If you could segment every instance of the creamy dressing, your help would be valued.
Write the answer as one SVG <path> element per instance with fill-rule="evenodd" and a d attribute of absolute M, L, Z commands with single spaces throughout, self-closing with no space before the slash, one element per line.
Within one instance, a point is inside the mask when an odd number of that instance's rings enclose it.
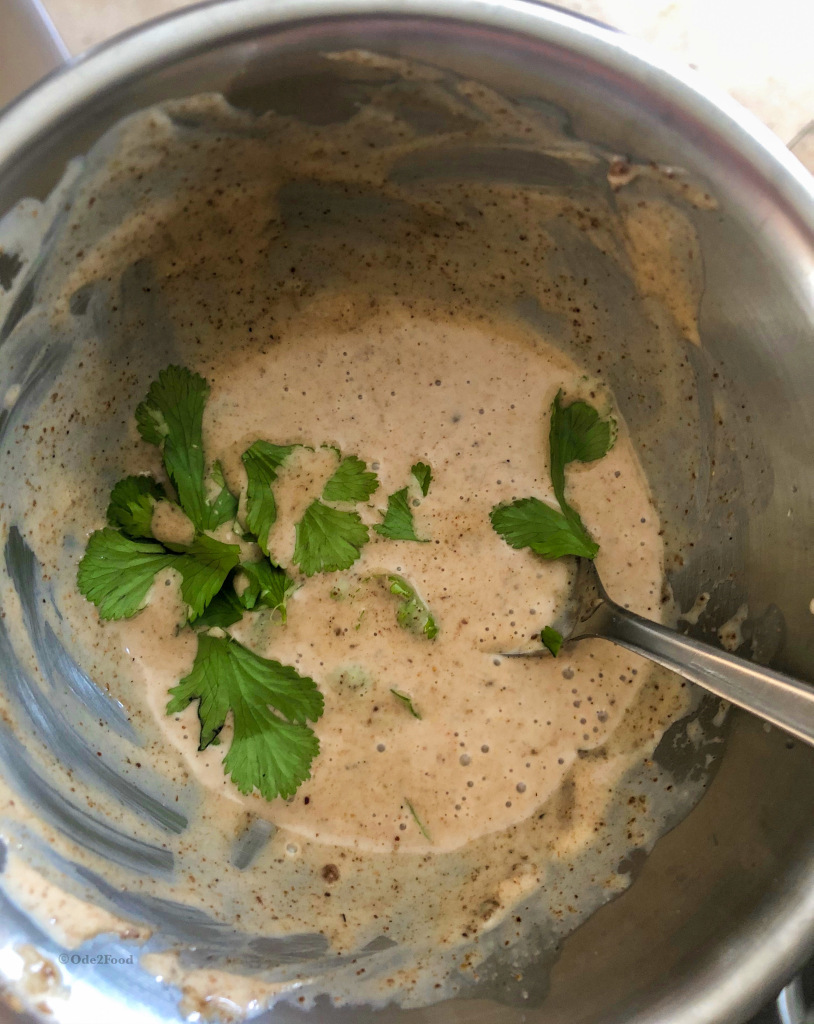
<path fill-rule="evenodd" d="M 142 964 L 181 988 L 187 1009 L 233 1006 L 244 1013 L 283 995 L 309 1006 L 322 991 L 341 1001 L 422 1005 L 486 983 L 494 957 L 530 962 L 542 954 L 536 934 L 563 935 L 628 881 L 616 868 L 630 848 L 649 848 L 669 817 L 696 792 L 675 790 L 650 758 L 665 730 L 691 708 L 691 696 L 682 681 L 607 643 L 584 641 L 551 660 L 505 659 L 503 652 L 539 646 L 539 631 L 561 612 L 572 582 L 570 560 L 549 562 L 504 544 L 488 522 L 494 504 L 532 495 L 553 503 L 547 464 L 548 409 L 558 389 L 618 419 L 618 441 L 602 461 L 567 468 L 567 493 L 600 546 L 596 565 L 615 600 L 657 621 L 665 614 L 663 530 L 631 439 L 603 376 L 604 314 L 582 265 L 571 267 L 563 239 L 574 238 L 636 284 L 646 317 L 696 342 L 697 244 L 677 207 L 611 205 L 578 177 L 599 158 L 479 86 L 439 84 L 438 76 L 372 60 L 371 67 L 402 71 L 448 128 L 426 133 L 399 112 L 400 90 L 386 80 L 347 123 L 316 126 L 269 114 L 257 120 L 210 96 L 178 102 L 135 116 L 116 130 L 84 168 L 43 274 L 36 314 L 66 352 L 54 388 L 18 411 L 4 445 L 0 513 L 4 540 L 19 528 L 41 565 L 49 595 L 39 613 L 84 672 L 123 706 L 141 747 L 87 717 L 78 724 L 102 762 L 182 815 L 169 834 L 80 770 L 70 797 L 122 833 L 170 852 L 169 867 L 137 878 L 126 858 L 107 860 L 43 822 L 35 823 L 40 840 L 117 888 L 187 905 L 247 937 L 316 936 L 325 946 L 249 977 L 237 968 L 186 969 L 174 948 L 151 947 Z M 280 515 L 269 540 L 274 557 L 290 565 L 296 521 L 336 466 L 334 446 L 375 466 L 381 486 L 358 511 L 370 527 L 380 521 L 389 494 L 408 485 L 419 543 L 371 537 L 348 572 L 298 578 L 285 623 L 269 612 L 246 617 L 233 633 L 251 648 L 315 678 L 326 699 L 312 775 L 290 802 L 241 795 L 222 770 L 230 723 L 216 746 L 199 753 L 196 708 L 167 717 L 167 690 L 190 670 L 196 649 L 172 570 L 158 575 L 146 608 L 131 620 L 103 623 L 75 588 L 76 567 L 90 532 L 102 526 L 111 485 L 125 473 L 161 473 L 158 453 L 138 438 L 132 413 L 159 369 L 171 362 L 186 364 L 212 384 L 204 422 L 206 459 L 221 461 L 230 488 L 246 492 L 241 453 L 256 439 L 307 445 L 292 456 L 274 487 Z M 467 177 L 424 181 L 409 170 L 425 151 L 464 143 L 516 153 L 544 149 L 574 171 L 574 188 L 539 187 Z M 382 576 L 399 573 L 419 591 L 440 626 L 434 641 L 401 628 Z M 40 672 L 16 586 L 3 581 L 3 610 L 18 658 L 36 680 Z M 52 916 L 69 935 L 81 901 L 99 901 L 113 915 L 117 899 L 90 888 L 67 896 Z M 18 869 L 4 877 L 7 890 L 33 913 L 39 884 Z M 158 504 L 156 535 L 186 542 L 188 530 L 169 506 Z M 62 753 L 31 744 L 39 769 L 64 787 Z M 9 790 L 3 798 L 3 835 L 30 821 Z M 429 462 L 434 480 L 426 498 L 411 481 L 410 465 Z M 561 344 L 566 327 L 585 349 L 579 360 Z M 422 716 L 413 718 L 390 688 L 409 694 Z M 240 854 L 251 834 L 263 837 L 246 864 Z M 141 940 L 149 936 L 148 911 L 133 927 Z M 20 393 L 10 386 L 5 401 L 14 417 Z M 4 350 L 11 371 L 17 357 L 13 335 Z M 3 697 L 3 718 L 12 723 L 16 705 Z"/>
<path fill-rule="evenodd" d="M 146 694 L 163 734 L 188 757 L 190 768 L 207 787 L 304 836 L 365 849 L 447 850 L 523 820 L 558 788 L 580 750 L 597 748 L 611 735 L 648 673 L 632 677 L 629 655 L 613 647 L 602 653 L 602 676 L 591 670 L 593 651 L 577 646 L 568 654 L 580 684 L 564 688 L 560 662 L 504 659 L 500 652 L 539 645 L 539 630 L 563 609 L 570 583 L 568 561 L 546 563 L 530 552 L 511 549 L 492 529 L 488 511 L 499 502 L 534 493 L 553 501 L 547 477 L 547 410 L 558 387 L 571 398 L 587 389 L 578 371 L 557 354 L 482 325 L 421 320 L 394 307 L 380 312 L 354 334 L 330 332 L 303 313 L 297 333 L 283 334 L 271 353 L 234 353 L 214 380 L 205 438 L 210 457 L 223 460 L 229 479 L 240 479 L 239 457 L 252 430 L 276 443 L 329 443 L 378 464 L 381 487 L 361 513 L 372 528 L 388 495 L 408 482 L 410 465 L 420 458 L 434 467 L 430 494 L 414 507 L 416 532 L 429 543 L 389 541 L 374 532 L 352 570 L 340 577 L 345 594 L 336 595 L 336 573 L 304 579 L 289 604 L 287 624 L 247 620 L 237 633 L 257 649 L 316 679 L 326 694 L 326 711 L 316 728 L 322 748 L 311 779 L 291 803 L 242 797 L 222 771 L 222 748 L 198 753 L 196 708 L 169 719 L 163 713 L 168 688 L 191 668 L 191 638 L 161 628 L 167 611 L 157 606 L 137 621 L 103 627 L 110 649 L 129 647 L 134 659 L 135 686 Z M 569 490 L 601 545 L 600 570 L 618 599 L 649 616 L 659 617 L 662 573 L 659 523 L 628 440 L 623 434 L 603 462 L 569 474 Z M 275 491 L 280 513 L 271 548 L 290 567 L 296 522 L 337 465 L 334 452 L 299 452 Z M 439 623 L 440 633 L 432 642 L 397 625 L 395 600 L 378 581 L 396 572 L 417 586 Z M 390 688 L 408 692 L 422 709 L 420 721 L 406 715 Z M 419 811 L 431 844 L 412 820 L 406 799 Z M 356 689 L 343 684 L 343 673 L 364 678 Z"/>

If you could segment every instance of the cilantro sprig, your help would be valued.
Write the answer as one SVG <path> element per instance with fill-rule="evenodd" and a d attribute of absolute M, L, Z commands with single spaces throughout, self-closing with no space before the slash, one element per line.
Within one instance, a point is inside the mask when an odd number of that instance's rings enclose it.
<path fill-rule="evenodd" d="M 176 714 L 197 699 L 202 750 L 214 741 L 231 712 L 234 735 L 223 767 L 243 794 L 257 789 L 266 799 L 291 796 L 310 773 L 311 764 L 319 749 L 318 739 L 308 724 L 321 716 L 324 702 L 313 680 L 288 667 L 260 657 L 223 632 L 241 621 L 245 614 L 263 607 L 278 613 L 285 622 L 287 602 L 297 584 L 269 559 L 242 561 L 241 547 L 211 536 L 212 531 L 237 517 L 240 502 L 227 486 L 219 463 L 207 468 L 203 446 L 203 412 L 210 388 L 203 378 L 182 367 L 171 366 L 161 372 L 135 413 L 140 435 L 161 450 L 163 466 L 175 494 L 171 497 L 152 476 L 129 476 L 114 486 L 107 511 L 108 526 L 91 534 L 76 577 L 80 591 L 96 605 L 103 620 L 133 617 L 145 604 L 157 573 L 169 568 L 178 573 L 189 625 L 197 630 L 197 652 L 192 671 L 172 689 L 167 714 Z M 262 552 L 268 555 L 268 533 L 277 516 L 271 484 L 295 446 L 280 446 L 257 440 L 242 456 L 248 480 L 244 535 L 254 535 Z M 155 503 L 174 498 L 195 530 L 190 544 L 163 542 L 152 534 Z M 235 585 L 242 581 L 240 596 Z"/>
<path fill-rule="evenodd" d="M 213 530 L 236 515 L 238 501 L 226 488 L 220 467 L 216 464 L 207 475 L 203 447 L 203 412 L 210 388 L 204 378 L 181 366 L 170 366 L 159 373 L 158 379 L 151 385 L 146 398 L 136 409 L 136 419 L 139 431 L 144 440 L 160 447 L 166 471 L 178 495 L 179 502 L 197 530 Z M 221 488 L 212 502 L 207 497 L 209 479 Z"/>
<path fill-rule="evenodd" d="M 323 698 L 313 679 L 298 674 L 294 668 L 259 656 L 230 638 L 201 634 L 198 639 L 198 647 L 192 671 L 171 689 L 167 711 L 169 715 L 181 713 L 192 701 L 197 700 L 200 726 L 200 750 L 205 750 L 219 736 L 230 711 L 233 717 L 233 732 L 228 752 L 223 761 L 224 769 L 241 793 L 248 794 L 256 789 L 268 800 L 292 797 L 301 783 L 310 777 L 310 766 L 319 749 L 318 739 L 306 722 L 319 720 L 323 712 Z"/>
<path fill-rule="evenodd" d="M 615 441 L 616 425 L 612 418 L 601 419 L 596 409 L 581 400 L 564 407 L 561 401 L 562 392 L 558 391 L 552 404 L 549 433 L 550 473 L 555 497 L 576 538 L 596 549 L 590 557 L 594 557 L 598 548 L 591 539 L 579 515 L 565 499 L 565 467 L 575 461 L 587 463 L 600 459 L 609 451 Z"/>
<path fill-rule="evenodd" d="M 565 493 L 565 469 L 572 462 L 592 463 L 606 455 L 615 442 L 616 424 L 612 418 L 602 419 L 596 409 L 581 400 L 564 407 L 562 403 L 562 392 L 558 390 L 551 407 L 549 438 L 549 457 L 552 486 L 559 510 L 534 497 L 523 498 L 493 507 L 490 517 L 494 529 L 509 545 L 517 549 L 528 548 L 549 560 L 571 555 L 594 559 L 600 546 L 593 540 L 576 510 L 568 503 Z M 541 631 L 541 641 L 555 658 L 565 641 L 559 631 L 549 625 Z"/>
<path fill-rule="evenodd" d="M 242 793 L 257 791 L 268 800 L 291 797 L 309 774 L 320 745 L 311 725 L 323 714 L 324 700 L 314 680 L 281 663 L 258 655 L 227 632 L 247 615 L 264 608 L 286 623 L 289 600 L 299 585 L 294 572 L 274 563 L 269 553 L 269 537 L 278 517 L 274 485 L 295 449 L 314 451 L 301 444 L 277 444 L 258 438 L 241 456 L 246 476 L 245 499 L 230 490 L 219 462 L 208 463 L 203 444 L 203 417 L 210 390 L 206 379 L 184 367 L 168 366 L 159 375 L 134 413 L 141 438 L 159 449 L 167 484 L 151 476 L 128 476 L 114 485 L 107 509 L 107 525 L 90 536 L 76 576 L 80 592 L 96 605 L 102 620 L 134 617 L 145 605 L 157 575 L 168 568 L 177 573 L 182 598 L 187 606 L 186 626 L 196 631 L 197 649 L 192 670 L 171 689 L 166 714 L 178 714 L 197 701 L 201 751 L 216 742 L 231 715 L 232 731 L 223 769 Z M 318 498 L 313 500 L 297 524 L 293 562 L 304 576 L 347 569 L 359 558 L 369 532 L 355 506 L 368 501 L 379 485 L 378 477 L 359 457 L 336 450 L 337 465 Z M 404 579 L 389 577 L 390 591 L 399 598 L 397 622 L 432 639 L 438 628 L 425 603 Z M 416 540 L 406 488 L 390 497 L 381 532 L 386 536 Z M 183 544 L 166 539 L 154 527 L 154 513 L 159 502 L 168 503 L 189 520 L 192 540 Z M 432 477 L 430 466 L 417 462 L 410 470 L 424 498 Z M 213 534 L 230 522 L 243 544 L 228 543 Z M 416 718 L 420 716 L 408 696 L 392 690 Z M 254 542 L 259 550 L 256 558 L 245 548 Z"/>
<path fill-rule="evenodd" d="M 593 559 L 600 548 L 585 527 L 578 513 L 568 502 L 565 495 L 565 467 L 574 461 L 591 462 L 605 456 L 615 441 L 615 424 L 612 419 L 602 420 L 596 410 L 580 400 L 563 407 L 559 391 L 552 402 L 549 435 L 550 471 L 554 493 L 560 508 L 556 509 L 535 497 L 523 498 L 493 507 L 490 517 L 494 529 L 511 546 L 518 549 L 529 548 L 546 559 L 554 559 L 570 555 Z"/>
<path fill-rule="evenodd" d="M 247 476 L 246 517 L 247 528 L 257 539 L 258 544 L 265 555 L 269 555 L 268 543 L 270 531 L 277 519 L 277 509 L 273 491 L 271 486 L 277 478 L 278 471 L 298 445 L 276 445 L 259 439 L 241 456 Z"/>

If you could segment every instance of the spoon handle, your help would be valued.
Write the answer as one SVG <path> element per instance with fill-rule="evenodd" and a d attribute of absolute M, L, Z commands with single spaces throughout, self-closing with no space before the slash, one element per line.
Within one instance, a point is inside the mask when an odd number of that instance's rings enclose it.
<path fill-rule="evenodd" d="M 770 669 L 757 665 L 661 626 L 606 600 L 583 635 L 601 636 L 662 665 L 719 696 L 757 715 L 807 743 L 814 745 L 814 687 Z"/>

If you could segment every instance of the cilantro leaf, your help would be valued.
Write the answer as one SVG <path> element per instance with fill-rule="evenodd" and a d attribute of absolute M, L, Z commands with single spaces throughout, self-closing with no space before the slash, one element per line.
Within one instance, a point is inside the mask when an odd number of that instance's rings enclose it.
<path fill-rule="evenodd" d="M 146 398 L 136 409 L 136 419 L 139 431 L 144 440 L 161 448 L 165 468 L 177 492 L 180 504 L 197 530 L 213 529 L 225 522 L 233 512 L 232 505 L 221 493 L 212 506 L 207 499 L 205 466 L 202 434 L 203 412 L 210 388 L 205 379 L 184 367 L 171 365 L 160 372 L 157 380 L 151 384 Z M 219 481 L 223 487 L 222 472 Z"/>
<path fill-rule="evenodd" d="M 163 499 L 165 495 L 163 487 L 150 476 L 128 476 L 116 484 L 111 492 L 110 501 L 107 511 L 107 521 L 111 526 L 120 528 L 127 535 L 134 538 L 149 538 L 153 536 L 151 527 L 153 512 L 156 501 Z"/>
<path fill-rule="evenodd" d="M 240 599 L 246 609 L 251 610 L 258 604 L 280 612 L 282 621 L 286 621 L 288 599 L 297 588 L 297 584 L 292 580 L 282 568 L 265 561 L 242 563 L 240 567 L 247 577 L 249 582 Z"/>
<path fill-rule="evenodd" d="M 432 478 L 432 471 L 430 466 L 421 462 L 419 462 L 411 467 L 411 472 L 417 481 L 420 487 L 423 496 L 426 497 L 428 493 Z"/>
<path fill-rule="evenodd" d="M 173 549 L 180 553 L 172 564 L 173 568 L 178 570 L 182 577 L 181 592 L 183 598 L 190 608 L 190 622 L 194 621 L 202 614 L 209 603 L 221 589 L 228 575 L 240 562 L 240 546 L 223 543 L 205 535 L 198 535 L 189 546 L 173 545 Z"/>
<path fill-rule="evenodd" d="M 578 401 L 562 407 L 560 390 L 552 403 L 549 438 L 550 450 L 550 470 L 553 487 L 561 512 L 534 498 L 526 498 L 495 506 L 489 514 L 493 527 L 514 549 L 528 547 L 545 558 L 553 559 L 568 555 L 594 558 L 599 548 L 585 527 L 579 515 L 565 500 L 565 466 L 574 461 L 591 462 L 605 455 L 614 442 L 614 420 L 600 420 L 596 410 L 585 402 Z"/>
<path fill-rule="evenodd" d="M 233 733 L 229 750 L 223 762 L 225 771 L 242 793 L 248 794 L 257 789 L 266 800 L 292 797 L 301 783 L 310 777 L 311 763 L 319 751 L 318 739 L 306 722 L 317 720 L 323 714 L 324 700 L 313 679 L 299 675 L 294 668 L 260 657 L 230 638 L 200 634 L 193 669 L 170 690 L 167 714 L 179 714 L 194 700 L 199 700 L 200 750 L 204 750 L 217 738 L 231 710 L 233 717 Z"/>
<path fill-rule="evenodd" d="M 600 459 L 609 451 L 615 441 L 614 432 L 615 422 L 611 419 L 601 420 L 596 409 L 581 400 L 564 407 L 561 402 L 562 391 L 558 391 L 552 404 L 549 430 L 550 472 L 554 493 L 563 512 L 567 514 L 568 507 L 564 495 L 565 482 L 564 473 L 565 467 L 574 460 L 586 463 Z"/>
<path fill-rule="evenodd" d="M 311 576 L 317 572 L 329 572 L 347 569 L 360 555 L 361 549 L 368 540 L 368 530 L 356 512 L 338 510 L 324 504 L 318 498 L 309 505 L 300 521 L 296 526 L 295 549 L 292 558 L 306 576 Z"/>
<path fill-rule="evenodd" d="M 231 581 L 228 577 L 223 586 L 206 607 L 202 614 L 195 619 L 194 625 L 196 629 L 210 629 L 216 627 L 225 629 L 241 620 L 243 616 L 245 609 L 234 591 Z"/>
<path fill-rule="evenodd" d="M 422 718 L 421 714 L 416 709 L 410 696 L 396 689 L 391 688 L 390 691 L 407 709 L 414 718 L 418 719 Z"/>
<path fill-rule="evenodd" d="M 325 501 L 354 502 L 367 501 L 379 486 L 379 482 L 375 472 L 367 471 L 365 462 L 355 456 L 351 455 L 342 460 L 334 473 L 325 485 L 322 496 Z"/>
<path fill-rule="evenodd" d="M 406 487 L 389 496 L 387 510 L 381 523 L 374 526 L 375 531 L 386 538 L 394 540 L 407 540 L 425 543 L 428 541 L 421 540 L 415 533 L 412 510 L 409 505 L 408 496 L 408 489 Z"/>
<path fill-rule="evenodd" d="M 422 633 L 430 640 L 434 639 L 438 634 L 438 626 L 428 607 L 418 594 L 414 587 L 402 577 L 394 574 L 387 577 L 390 593 L 400 598 L 400 604 L 397 614 L 397 622 L 403 627 L 415 632 Z"/>
<path fill-rule="evenodd" d="M 238 498 L 230 492 L 226 485 L 221 464 L 216 461 L 213 465 L 210 476 L 215 485 L 221 488 L 217 495 L 210 505 L 205 529 L 214 530 L 222 524 L 236 518 L 238 509 Z"/>
<path fill-rule="evenodd" d="M 556 658 L 564 641 L 562 634 L 551 626 L 545 626 L 541 633 L 541 640 L 543 644 L 550 652 Z"/>
<path fill-rule="evenodd" d="M 204 457 L 202 439 L 202 425 L 204 406 L 209 393 L 209 386 L 203 377 L 179 366 L 169 366 L 160 372 L 158 379 L 151 384 L 147 397 L 136 409 L 136 419 L 139 431 L 144 440 L 161 448 L 166 469 L 177 491 L 181 505 L 197 529 L 203 529 L 206 515 L 206 503 L 204 491 Z"/>
<path fill-rule="evenodd" d="M 269 533 L 277 518 L 277 509 L 271 485 L 277 478 L 277 472 L 297 445 L 280 446 L 259 439 L 241 456 L 248 477 L 247 502 L 247 526 L 250 532 L 255 535 L 264 554 L 269 555 L 268 544 Z"/>
<path fill-rule="evenodd" d="M 161 544 L 130 538 L 109 526 L 93 533 L 89 539 L 85 553 L 78 566 L 77 582 L 80 593 L 97 606 L 101 618 L 114 620 L 131 617 L 143 607 L 156 574 L 173 563 L 174 558 Z"/>
<path fill-rule="evenodd" d="M 495 506 L 490 513 L 490 519 L 495 530 L 509 545 L 517 549 L 528 547 L 546 559 L 554 559 L 568 555 L 574 555 L 593 558 L 598 550 L 598 546 L 584 530 L 580 531 L 565 515 L 535 497 L 516 500 L 512 503 Z"/>
<path fill-rule="evenodd" d="M 564 407 L 561 402 L 562 391 L 558 391 L 552 404 L 549 430 L 550 472 L 553 490 L 562 511 L 571 524 L 574 534 L 580 536 L 587 546 L 593 543 L 577 511 L 568 504 L 565 497 L 565 468 L 570 462 L 579 461 L 585 463 L 597 460 L 605 455 L 613 445 L 615 422 L 611 419 L 601 420 L 596 409 L 581 400 Z"/>

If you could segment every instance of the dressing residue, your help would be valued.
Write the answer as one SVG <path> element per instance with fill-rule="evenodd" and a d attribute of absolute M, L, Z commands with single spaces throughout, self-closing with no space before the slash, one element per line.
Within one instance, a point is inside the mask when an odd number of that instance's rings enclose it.
<path fill-rule="evenodd" d="M 561 938 L 631 880 L 622 865 L 686 812 L 704 787 L 702 773 L 678 787 L 654 751 L 682 744 L 683 719 L 698 701 L 686 683 L 615 647 L 594 640 L 566 648 L 558 659 L 506 659 L 504 652 L 534 645 L 568 598 L 571 568 L 506 546 L 488 522 L 493 505 L 531 494 L 553 503 L 547 464 L 548 410 L 555 393 L 587 400 L 620 423 L 616 444 L 604 460 L 568 468 L 568 495 L 599 544 L 598 569 L 614 599 L 657 621 L 672 613 L 665 585 L 664 528 L 605 371 L 607 349 L 625 350 L 603 295 L 610 282 L 630 306 L 665 398 L 658 412 L 645 394 L 638 417 L 685 417 L 686 359 L 670 354 L 681 337 L 697 344 L 697 246 L 679 202 L 633 203 L 603 188 L 606 159 L 481 86 L 366 54 L 331 58 L 366 70 L 367 97 L 350 120 L 317 125 L 270 113 L 256 118 L 211 95 L 167 103 L 129 118 L 108 133 L 64 184 L 38 255 L 35 296 L 1 349 L 5 387 L 0 512 L 9 576 L 2 581 L 2 643 L 8 666 L 0 701 L 7 780 L 0 790 L 0 832 L 16 858 L 1 878 L 8 897 L 66 946 L 109 932 L 140 950 L 142 969 L 180 989 L 184 1012 L 246 1014 L 282 998 L 306 1007 L 318 1000 L 418 1006 L 462 994 L 523 1004 L 543 996 L 545 971 Z M 222 770 L 223 745 L 199 753 L 196 708 L 166 716 L 167 692 L 191 667 L 195 646 L 171 571 L 158 576 L 148 606 L 130 621 L 103 623 L 75 588 L 76 567 L 90 532 L 102 526 L 110 487 L 124 474 L 159 471 L 158 455 L 138 437 L 132 413 L 160 368 L 186 364 L 212 384 L 204 422 L 206 453 L 236 492 L 246 486 L 240 455 L 256 438 L 317 449 L 293 459 L 274 488 L 281 513 L 270 542 L 276 558 L 290 565 L 297 516 L 324 484 L 334 446 L 376 465 L 381 487 L 359 511 L 371 527 L 419 458 L 434 469 L 431 492 L 410 491 L 419 543 L 389 541 L 375 533 L 350 571 L 300 580 L 284 623 L 267 612 L 234 631 L 247 646 L 315 678 L 326 699 L 312 776 L 289 802 L 241 795 Z M 394 573 L 414 584 L 440 623 L 435 641 L 400 628 L 384 578 Z M 48 212 L 30 201 L 8 218 L 16 232 Z M 710 751 L 693 721 L 687 745 L 703 763 Z M 390 692 L 408 692 L 422 714 L 416 720 Z"/>

